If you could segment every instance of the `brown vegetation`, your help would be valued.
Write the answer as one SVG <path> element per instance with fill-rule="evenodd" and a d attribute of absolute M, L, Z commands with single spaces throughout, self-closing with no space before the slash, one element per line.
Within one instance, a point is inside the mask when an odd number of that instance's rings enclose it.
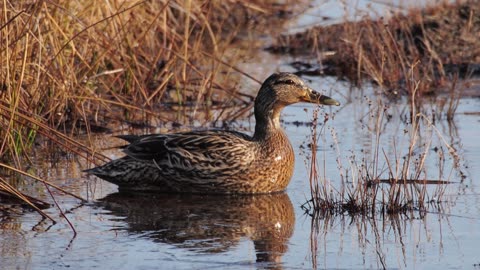
<path fill-rule="evenodd" d="M 125 1 L 118 0 L 105 2 L 87 1 L 4 1 L 1 10 L 0 107 L 0 138 L 4 138 L 0 152 L 4 160 L 11 154 L 31 143 L 40 127 L 34 120 L 52 129 L 65 128 L 74 134 L 76 127 L 87 127 L 90 122 L 102 125 L 112 119 L 129 119 L 128 111 L 141 111 L 161 117 L 153 111 L 156 104 L 186 104 L 193 103 L 208 104 L 250 101 L 235 91 L 234 84 L 238 79 L 239 72 L 234 72 L 235 56 L 226 55 L 227 47 L 250 31 L 259 30 L 253 26 L 268 15 L 283 10 L 282 6 L 272 6 L 262 1 L 154 1 Z"/>
<path fill-rule="evenodd" d="M 476 0 L 469 0 L 452 4 L 446 3 L 423 9 L 417 9 L 411 10 L 406 13 L 398 13 L 389 18 L 372 19 L 366 18 L 357 22 L 347 22 L 324 27 L 316 27 L 301 33 L 280 37 L 270 49 L 275 52 L 284 52 L 300 54 L 316 55 L 320 68 L 316 70 L 317 74 L 329 74 L 347 78 L 359 84 L 365 79 L 372 80 L 390 93 L 410 93 L 411 83 L 418 82 L 418 89 L 417 94 L 427 94 L 443 88 L 450 89 L 450 80 L 457 75 L 464 77 L 480 74 L 480 2 Z"/>
<path fill-rule="evenodd" d="M 444 177 L 443 168 L 447 155 L 453 163 L 451 167 L 456 170 L 462 182 L 464 176 L 459 167 L 459 157 L 454 148 L 448 144 L 434 125 L 435 115 L 427 116 L 420 105 L 423 96 L 443 89 L 449 92 L 448 105 L 437 101 L 440 113 L 446 107 L 447 120 L 451 120 L 458 105 L 459 91 L 464 85 L 458 80 L 479 74 L 478 68 L 480 61 L 480 6 L 477 1 L 440 5 L 423 10 L 411 10 L 406 15 L 398 14 L 387 20 L 374 20 L 370 19 L 311 29 L 304 33 L 280 38 L 279 46 L 271 48 L 277 51 L 287 50 L 291 53 L 315 53 L 324 69 L 319 71 L 345 77 L 357 83 L 362 83 L 366 79 L 374 81 L 392 97 L 402 93 L 408 97 L 409 118 L 404 133 L 409 138 L 407 151 L 398 148 L 393 137 L 393 145 L 388 147 L 394 152 L 394 156 L 388 156 L 380 142 L 382 126 L 388 122 L 387 105 L 380 100 L 372 106 L 369 117 L 373 121 L 369 129 L 374 137 L 372 153 L 359 158 L 354 155 L 350 156 L 347 166 L 337 159 L 341 181 L 337 186 L 319 175 L 316 157 L 317 133 L 315 124 L 312 128 L 312 156 L 310 162 L 310 174 L 311 198 L 303 207 L 314 216 L 330 214 L 359 214 L 367 216 L 406 214 L 414 210 L 424 214 L 430 207 L 440 209 L 446 187 L 450 182 L 451 173 L 448 179 L 429 179 L 424 166 L 427 160 L 438 158 L 440 177 Z M 420 135 L 426 130 L 434 134 L 443 144 L 432 158 L 430 142 L 420 144 Z M 334 139 L 336 134 L 332 131 Z"/>
<path fill-rule="evenodd" d="M 196 1 L 192 0 L 138 1 L 113 0 L 109 1 L 17 1 L 3 0 L 0 9 L 0 162 L 2 172 L 17 173 L 10 168 L 23 170 L 30 162 L 28 158 L 31 147 L 40 138 L 45 139 L 64 151 L 71 152 L 85 158 L 90 158 L 93 152 L 89 147 L 71 139 L 70 135 L 85 132 L 89 133 L 95 128 L 103 130 L 112 120 L 142 122 L 150 116 L 167 121 L 174 120 L 158 113 L 156 109 L 174 104 L 181 105 L 210 106 L 218 104 L 224 106 L 250 103 L 252 97 L 238 92 L 235 84 L 241 76 L 253 78 L 234 67 L 239 56 L 227 51 L 230 46 L 258 31 L 268 18 L 270 23 L 287 14 L 285 5 L 277 4 L 273 1 Z M 28 202 L 27 197 L 11 189 L 7 181 L 1 177 L 0 188 Z"/>
<path fill-rule="evenodd" d="M 3 1 L 0 10 L 0 170 L 16 174 L 21 173 L 44 184 L 47 190 L 54 187 L 45 181 L 23 171 L 28 160 L 28 151 L 40 135 L 60 148 L 88 159 L 93 153 L 89 147 L 71 139 L 70 135 L 102 128 L 113 120 L 143 122 L 149 115 L 169 122 L 173 120 L 156 112 L 158 108 L 174 104 L 202 106 L 243 104 L 250 103 L 251 97 L 237 91 L 235 85 L 240 76 L 250 76 L 235 67 L 238 56 L 228 51 L 228 47 L 256 31 L 262 31 L 258 26 L 287 14 L 285 7 L 272 1 L 189 1 L 169 0 L 163 1 Z M 445 85 L 452 73 L 468 76 L 473 71 L 471 63 L 480 63 L 480 13 L 478 1 L 469 0 L 464 4 L 445 4 L 424 11 L 414 10 L 405 15 L 397 15 L 388 21 L 366 19 L 361 21 L 311 29 L 304 33 L 280 38 L 274 50 L 318 55 L 318 61 L 326 67 L 323 72 L 346 77 L 359 83 L 367 77 L 391 92 L 404 89 L 411 99 L 411 123 L 423 118 L 415 112 L 415 95 L 432 92 L 432 86 Z M 376 205 L 380 182 L 373 164 L 373 171 L 363 159 L 359 171 L 358 185 L 335 196 L 320 183 L 312 159 L 312 193 L 314 208 L 352 210 L 358 211 L 359 207 Z M 424 203 L 425 194 L 421 187 L 410 192 L 396 183 L 410 179 L 412 163 L 401 164 L 398 159 L 388 165 L 391 171 L 391 188 L 385 191 L 392 206 L 386 204 L 384 212 L 393 212 L 410 207 L 411 199 Z M 9 184 L 8 177 L 0 178 L 0 190 L 20 199 L 34 206 L 42 203 L 33 201 Z M 382 154 L 379 150 L 371 163 L 377 165 Z M 452 116 L 456 106 L 453 96 L 449 106 Z M 326 51 L 334 51 L 333 55 L 327 57 Z M 450 87 L 454 93 L 456 79 Z M 97 162 L 104 157 L 96 154 Z M 416 127 L 410 133 L 415 137 Z M 406 174 L 392 173 L 404 170 Z M 135 113 L 140 112 L 140 121 Z"/>
<path fill-rule="evenodd" d="M 365 151 L 360 159 L 354 153 L 348 159 L 347 164 L 343 164 L 340 152 L 338 148 L 337 135 L 333 128 L 331 131 L 337 153 L 337 163 L 339 170 L 340 184 L 333 184 L 319 173 L 317 154 L 318 141 L 325 132 L 325 123 L 330 119 L 327 114 L 323 120 L 320 132 L 317 131 L 318 111 L 314 112 L 311 143 L 310 142 L 311 155 L 309 164 L 310 170 L 309 178 L 310 182 L 311 198 L 301 207 L 314 217 L 336 214 L 363 215 L 370 217 L 374 217 L 378 215 L 391 215 L 406 214 L 412 211 L 417 211 L 422 215 L 431 207 L 436 209 L 441 208 L 446 188 L 451 182 L 452 173 L 444 173 L 445 160 L 449 157 L 452 162 L 451 168 L 457 172 L 463 181 L 464 175 L 459 166 L 460 160 L 456 150 L 448 144 L 427 116 L 416 112 L 414 106 L 412 121 L 403 132 L 408 139 L 408 148 L 405 152 L 397 146 L 394 137 L 392 146 L 383 146 L 380 139 L 385 124 L 389 121 L 388 106 L 379 101 L 369 112 L 369 118 L 373 120 L 368 129 L 372 134 L 374 142 L 370 153 Z M 440 179 L 430 179 L 425 167 L 426 161 L 437 159 Z M 444 144 L 440 147 L 435 147 L 435 153 L 432 157 L 432 140 L 434 136 Z M 421 138 L 423 133 L 430 133 L 430 139 L 425 143 Z M 393 157 L 386 154 L 386 147 L 394 153 Z"/>

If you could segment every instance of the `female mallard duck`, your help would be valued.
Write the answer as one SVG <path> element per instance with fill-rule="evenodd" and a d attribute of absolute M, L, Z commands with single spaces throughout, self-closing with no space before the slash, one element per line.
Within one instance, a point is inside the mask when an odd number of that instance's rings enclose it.
<path fill-rule="evenodd" d="M 127 156 L 112 161 L 102 166 L 87 170 L 91 174 L 118 185 L 120 189 L 133 190 L 152 190 L 166 192 L 212 193 L 270 193 L 284 190 L 290 181 L 294 167 L 294 153 L 291 145 L 280 124 L 280 113 L 285 106 L 299 102 L 304 102 L 328 105 L 341 105 L 338 101 L 317 92 L 307 86 L 302 79 L 292 73 L 276 73 L 267 78 L 261 87 L 255 100 L 254 111 L 256 122 L 254 135 L 250 136 L 239 132 L 222 130 L 182 132 L 182 133 L 135 136 L 136 135 L 118 136 L 130 143 L 123 150 Z"/>

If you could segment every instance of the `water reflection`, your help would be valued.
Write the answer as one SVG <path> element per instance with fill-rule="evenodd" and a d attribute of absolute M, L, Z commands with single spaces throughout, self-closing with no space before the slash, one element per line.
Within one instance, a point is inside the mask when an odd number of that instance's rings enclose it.
<path fill-rule="evenodd" d="M 350 253 L 355 254 L 361 254 L 364 266 L 371 268 L 384 269 L 400 267 L 401 268 L 410 268 L 414 265 L 416 260 L 426 260 L 425 255 L 429 253 L 436 254 L 439 258 L 445 253 L 443 240 L 445 228 L 453 228 L 448 215 L 437 215 L 432 212 L 448 211 L 444 209 L 432 209 L 428 212 L 410 211 L 403 214 L 380 215 L 371 217 L 367 215 L 337 215 L 326 212 L 319 212 L 311 216 L 311 224 L 310 245 L 312 269 L 328 268 L 333 260 L 327 258 L 333 253 L 341 258 Z M 455 232 L 447 229 L 447 235 Z M 332 242 L 330 234 L 331 233 L 336 240 Z M 356 251 L 350 251 L 351 246 Z"/>
<path fill-rule="evenodd" d="M 270 195 L 248 196 L 209 196 L 185 194 L 136 194 L 114 193 L 100 200 L 100 204 L 106 209 L 126 223 L 128 232 L 145 236 L 157 242 L 172 244 L 177 247 L 204 253 L 217 253 L 224 252 L 237 245 L 242 237 L 246 237 L 252 240 L 255 248 L 257 262 L 263 262 L 272 263 L 272 266 L 280 266 L 281 257 L 287 250 L 288 241 L 293 232 L 295 219 L 293 206 L 287 194 L 283 193 Z"/>

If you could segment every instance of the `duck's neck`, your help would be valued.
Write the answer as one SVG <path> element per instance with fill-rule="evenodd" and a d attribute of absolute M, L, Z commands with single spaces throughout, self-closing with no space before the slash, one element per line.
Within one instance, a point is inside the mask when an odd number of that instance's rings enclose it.
<path fill-rule="evenodd" d="M 273 109 L 265 111 L 262 111 L 255 109 L 255 120 L 256 118 L 255 132 L 252 139 L 258 141 L 263 140 L 267 140 L 273 136 L 284 135 L 283 131 L 280 124 L 280 116 L 281 108 L 277 109 Z"/>

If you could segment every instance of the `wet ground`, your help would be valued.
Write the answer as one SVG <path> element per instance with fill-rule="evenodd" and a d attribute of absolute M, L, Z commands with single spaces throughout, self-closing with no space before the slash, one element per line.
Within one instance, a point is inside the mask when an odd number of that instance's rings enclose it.
<path fill-rule="evenodd" d="M 34 212 L 15 207 L 16 214 L 0 212 L 0 269 L 192 269 L 238 269 L 281 268 L 290 269 L 335 268 L 350 269 L 355 268 L 480 269 L 478 246 L 480 239 L 480 188 L 478 183 L 480 152 L 479 130 L 480 118 L 480 98 L 469 97 L 461 98 L 453 121 L 446 121 L 445 110 L 440 109 L 441 100 L 448 97 L 435 97 L 424 103 L 421 109 L 430 120 L 435 115 L 435 129 L 424 123 L 418 136 L 419 148 L 428 147 L 424 173 L 426 178 L 448 180 L 453 182 L 445 187 L 444 202 L 431 207 L 425 212 L 411 211 L 405 214 L 391 216 L 325 215 L 313 219 L 300 208 L 311 197 L 308 181 L 312 114 L 315 106 L 300 104 L 286 108 L 283 113 L 283 124 L 296 152 L 295 172 L 287 191 L 283 194 L 238 197 L 152 194 L 119 194 L 115 186 L 93 177 L 87 177 L 80 171 L 90 165 L 72 156 L 46 157 L 37 152 L 36 163 L 43 168 L 40 175 L 89 200 L 83 205 L 77 199 L 54 192 L 56 199 L 77 231 L 75 239 L 69 226 L 55 207 L 45 210 L 59 222 L 54 225 Z M 328 113 L 330 118 L 322 132 L 319 148 L 319 168 L 322 176 L 337 187 L 345 173 L 352 174 L 354 161 L 370 160 L 378 144 L 388 157 L 404 157 L 409 145 L 409 107 L 406 99 L 395 102 L 385 100 L 379 89 L 368 86 L 361 90 L 351 89 L 349 85 L 334 78 L 305 77 L 313 87 L 340 101 L 343 106 L 320 109 L 321 120 Z M 294 71 L 286 64 L 296 59 L 278 58 L 265 52 L 260 52 L 242 68 L 252 72 L 258 78 L 264 78 L 273 71 Z M 380 142 L 375 142 L 376 108 L 385 109 L 387 117 L 382 120 Z M 110 135 L 98 135 L 94 139 L 100 149 L 121 143 Z M 44 190 L 27 181 L 20 187 L 50 202 L 49 196 Z M 244 118 L 232 124 L 236 129 L 251 133 L 254 129 L 252 118 Z M 107 150 L 107 156 L 118 157 L 122 155 L 118 150 Z M 448 154 L 447 144 L 456 149 L 456 158 Z M 378 162 L 383 170 L 387 166 L 384 158 Z M 429 192 L 435 192 L 435 188 L 429 188 Z"/>

